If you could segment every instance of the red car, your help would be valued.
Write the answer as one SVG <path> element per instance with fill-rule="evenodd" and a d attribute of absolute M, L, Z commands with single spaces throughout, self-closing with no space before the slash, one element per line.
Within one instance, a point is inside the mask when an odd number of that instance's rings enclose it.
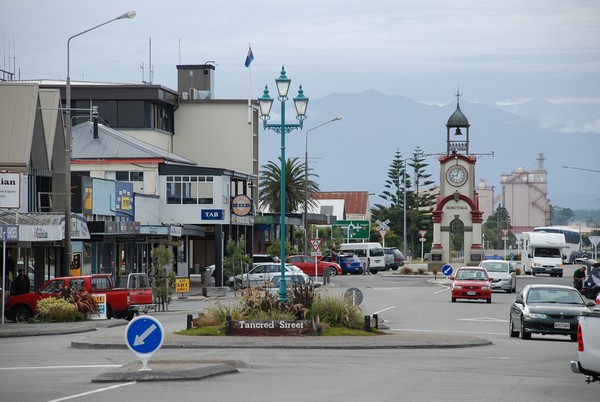
<path fill-rule="evenodd" d="M 455 275 L 449 278 L 452 280 L 451 293 L 452 302 L 456 302 L 457 299 L 484 299 L 490 304 L 492 300 L 492 287 L 491 282 L 493 278 L 488 277 L 488 273 L 485 269 L 478 267 L 459 267 Z"/>
<path fill-rule="evenodd" d="M 329 270 L 329 276 L 341 275 L 342 271 L 340 265 L 336 263 L 332 262 L 328 262 L 316 260 L 314 257 L 301 255 L 297 255 L 295 256 L 290 256 L 286 258 L 286 262 L 294 265 L 301 269 L 305 274 L 315 276 L 315 263 L 316 261 L 317 273 L 318 276 L 322 276 L 324 271 Z"/>

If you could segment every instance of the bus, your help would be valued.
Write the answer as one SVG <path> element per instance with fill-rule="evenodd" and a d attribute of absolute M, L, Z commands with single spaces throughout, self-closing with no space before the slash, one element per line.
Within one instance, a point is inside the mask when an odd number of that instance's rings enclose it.
<path fill-rule="evenodd" d="M 574 264 L 576 258 L 580 257 L 581 243 L 581 234 L 579 230 L 575 229 L 565 226 L 544 226 L 542 227 L 535 227 L 532 231 L 536 232 L 557 233 L 564 234 L 566 242 L 566 245 L 563 252 L 566 256 L 565 263 Z"/>

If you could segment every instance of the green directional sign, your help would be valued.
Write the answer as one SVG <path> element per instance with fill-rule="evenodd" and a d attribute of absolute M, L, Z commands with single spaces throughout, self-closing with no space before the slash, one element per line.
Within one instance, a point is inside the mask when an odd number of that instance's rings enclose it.
<path fill-rule="evenodd" d="M 339 220 L 334 224 L 332 226 L 332 238 L 339 239 L 370 239 L 370 224 L 368 220 Z"/>

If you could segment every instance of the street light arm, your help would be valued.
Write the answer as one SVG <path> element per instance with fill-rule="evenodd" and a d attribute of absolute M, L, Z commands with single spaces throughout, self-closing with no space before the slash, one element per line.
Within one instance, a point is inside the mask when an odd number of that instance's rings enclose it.
<path fill-rule="evenodd" d="M 304 183 L 304 197 L 305 195 L 304 204 L 304 213 L 303 220 L 305 236 L 304 241 L 304 251 L 306 255 L 308 252 L 308 236 L 307 219 L 308 197 L 308 134 L 312 131 L 323 126 L 333 122 L 341 120 L 342 116 L 339 115 L 334 118 L 310 129 L 305 132 L 305 150 Z"/>
<path fill-rule="evenodd" d="M 70 41 L 76 37 L 80 36 L 86 33 L 108 24 L 114 21 L 127 18 L 130 19 L 134 18 L 136 15 L 136 11 L 132 10 L 117 17 L 76 34 L 68 38 L 67 45 L 67 78 L 69 78 L 70 72 L 69 64 L 70 56 Z"/>

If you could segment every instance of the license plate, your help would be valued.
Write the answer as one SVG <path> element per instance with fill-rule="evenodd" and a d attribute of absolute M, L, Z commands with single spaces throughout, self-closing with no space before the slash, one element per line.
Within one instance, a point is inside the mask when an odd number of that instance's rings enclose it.
<path fill-rule="evenodd" d="M 467 294 L 469 296 L 473 296 L 477 294 L 477 292 L 473 291 L 468 291 Z"/>
<path fill-rule="evenodd" d="M 554 324 L 554 328 L 557 329 L 570 329 L 570 323 L 566 322 L 555 322 Z"/>

